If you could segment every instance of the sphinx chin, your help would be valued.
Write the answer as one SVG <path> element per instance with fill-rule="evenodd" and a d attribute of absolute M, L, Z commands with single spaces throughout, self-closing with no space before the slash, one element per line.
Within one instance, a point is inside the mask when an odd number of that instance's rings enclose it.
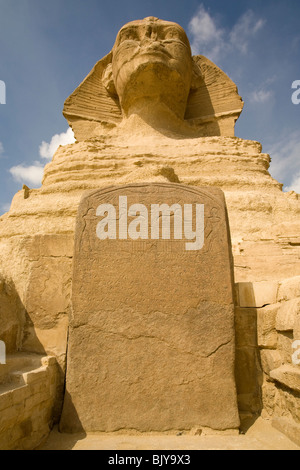
<path fill-rule="evenodd" d="M 122 76 L 119 76 L 116 87 L 124 114 L 128 116 L 136 106 L 141 107 L 142 103 L 157 102 L 167 107 L 179 118 L 183 120 L 190 89 L 190 84 L 185 82 L 179 72 L 174 68 L 169 67 L 165 63 L 154 60 L 149 62 L 141 64 L 137 67 L 126 77 L 126 81 L 122 81 Z"/>

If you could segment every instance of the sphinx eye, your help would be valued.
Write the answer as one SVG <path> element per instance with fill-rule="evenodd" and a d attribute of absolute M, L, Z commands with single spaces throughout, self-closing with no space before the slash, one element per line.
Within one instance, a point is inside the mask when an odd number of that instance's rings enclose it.
<path fill-rule="evenodd" d="M 188 45 L 188 41 L 185 35 L 179 30 L 170 28 L 165 32 L 165 36 L 164 39 L 167 40 L 179 41 L 185 45 L 187 46 Z"/>
<path fill-rule="evenodd" d="M 181 39 L 180 34 L 177 30 L 174 29 L 170 29 L 166 31 L 165 35 L 165 39 Z"/>
<path fill-rule="evenodd" d="M 139 40 L 139 38 L 136 31 L 132 29 L 128 29 L 126 30 L 121 32 L 120 37 L 120 39 L 119 43 L 121 43 L 124 41 L 131 40 L 135 41 Z"/>

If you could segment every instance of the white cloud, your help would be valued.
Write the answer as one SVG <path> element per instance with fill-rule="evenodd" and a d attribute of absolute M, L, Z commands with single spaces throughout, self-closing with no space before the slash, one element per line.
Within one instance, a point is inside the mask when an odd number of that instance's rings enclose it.
<path fill-rule="evenodd" d="M 256 103 L 261 104 L 265 103 L 269 101 L 273 98 L 274 94 L 274 84 L 277 80 L 277 76 L 275 75 L 271 77 L 264 80 L 264 82 L 260 84 L 257 88 L 247 95 L 250 103 Z"/>
<path fill-rule="evenodd" d="M 33 164 L 28 166 L 23 164 L 18 165 L 11 168 L 9 170 L 13 178 L 16 182 L 20 182 L 35 187 L 41 186 L 43 174 L 45 163 L 40 161 L 35 161 Z M 39 148 L 40 157 L 43 159 L 51 160 L 55 152 L 60 145 L 66 145 L 75 142 L 74 134 L 70 127 L 65 133 L 58 134 L 53 136 L 50 143 L 43 142 Z"/>
<path fill-rule="evenodd" d="M 294 191 L 299 194 L 300 194 L 300 171 L 292 180 L 290 186 L 284 188 L 285 191 Z"/>
<path fill-rule="evenodd" d="M 0 141 L 0 157 L 3 155 L 4 151 L 4 147 L 2 143 Z"/>
<path fill-rule="evenodd" d="M 203 4 L 201 4 L 196 13 L 189 23 L 188 28 L 190 34 L 192 38 L 191 46 L 193 54 L 200 54 L 207 55 L 212 60 L 217 60 L 224 45 L 224 39 L 225 31 L 217 25 L 215 20 L 205 8 Z"/>
<path fill-rule="evenodd" d="M 262 19 L 256 17 L 252 10 L 248 10 L 245 14 L 241 16 L 232 30 L 229 34 L 229 38 L 231 45 L 239 50 L 245 55 L 248 51 L 249 40 L 262 28 L 265 23 L 266 22 Z"/>
<path fill-rule="evenodd" d="M 61 144 L 63 146 L 64 145 L 71 144 L 75 142 L 75 140 L 74 134 L 71 128 L 69 128 L 65 133 L 57 134 L 53 136 L 50 142 L 50 143 L 43 141 L 39 148 L 39 152 L 40 156 L 44 159 L 51 160 L 54 154 Z"/>
<path fill-rule="evenodd" d="M 203 54 L 213 61 L 217 61 L 220 57 L 231 51 L 238 51 L 243 54 L 247 54 L 250 41 L 262 27 L 266 21 L 256 16 L 251 9 L 241 16 L 231 30 L 227 30 L 218 25 L 217 22 L 205 8 L 202 3 L 196 13 L 189 23 L 188 29 L 192 39 L 191 44 L 193 54 Z"/>
<path fill-rule="evenodd" d="M 211 41 L 220 34 L 213 20 L 209 14 L 205 9 L 203 5 L 201 5 L 198 10 L 197 14 L 193 17 L 189 24 L 189 27 L 192 34 L 194 34 L 196 40 L 200 42 L 207 42 Z"/>
<path fill-rule="evenodd" d="M 34 162 L 34 164 L 30 166 L 19 165 L 12 167 L 9 171 L 13 177 L 14 181 L 20 182 L 24 184 L 26 183 L 32 186 L 37 187 L 41 185 L 43 174 L 44 166 L 39 162 Z"/>
<path fill-rule="evenodd" d="M 260 90 L 256 90 L 251 93 L 250 95 L 250 99 L 252 102 L 259 103 L 264 103 L 268 101 L 273 96 L 273 92 L 271 90 L 267 90 L 261 89 Z"/>

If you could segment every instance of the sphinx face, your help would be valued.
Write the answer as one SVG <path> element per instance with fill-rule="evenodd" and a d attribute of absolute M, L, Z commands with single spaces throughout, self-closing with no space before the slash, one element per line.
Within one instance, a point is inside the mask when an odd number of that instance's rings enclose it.
<path fill-rule="evenodd" d="M 131 104 L 145 97 L 152 99 L 158 99 L 166 103 L 178 116 L 183 117 L 191 83 L 192 69 L 192 62 L 190 45 L 187 37 L 183 29 L 175 23 L 163 21 L 152 18 L 148 18 L 144 20 L 129 23 L 122 28 L 118 34 L 113 50 L 112 70 L 115 85 L 122 107 L 125 112 L 130 108 Z"/>

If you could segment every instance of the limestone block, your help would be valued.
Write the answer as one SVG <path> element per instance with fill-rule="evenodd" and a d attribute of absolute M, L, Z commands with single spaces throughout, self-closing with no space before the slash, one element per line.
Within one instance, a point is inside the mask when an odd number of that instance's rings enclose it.
<path fill-rule="evenodd" d="M 300 391 L 300 368 L 296 366 L 286 365 L 284 365 L 270 372 L 270 377 L 280 383 L 299 393 Z"/>
<path fill-rule="evenodd" d="M 203 426 L 221 430 L 237 428 L 239 423 L 234 373 L 234 320 L 231 257 L 223 195 L 218 189 L 200 189 L 165 183 L 161 184 L 139 184 L 109 188 L 95 191 L 82 200 L 78 214 L 75 241 L 72 307 L 69 341 L 66 392 L 61 424 L 61 430 L 72 432 L 82 429 L 89 431 L 113 431 L 121 429 L 135 429 L 141 431 L 164 431 L 170 429 L 191 429 L 195 426 Z M 135 240 L 122 233 L 123 238 L 101 240 L 95 236 L 101 220 L 96 212 L 108 203 L 110 215 L 116 210 L 116 218 L 124 223 L 124 217 L 119 208 L 120 197 L 127 197 L 128 209 L 133 204 L 143 204 L 149 214 L 154 204 L 204 204 L 205 225 L 203 250 L 186 251 L 186 239 L 174 239 L 173 227 L 170 239 L 154 239 L 148 230 L 143 234 L 149 238 Z M 148 220 L 143 209 L 143 221 Z M 130 219 L 129 229 L 134 220 Z"/>
<path fill-rule="evenodd" d="M 46 258 L 72 258 L 73 254 L 74 244 L 73 237 L 69 235 L 63 234 L 44 234 L 43 236 L 39 235 L 35 235 L 32 237 L 26 237 L 23 244 L 29 256 L 32 261 L 39 261 L 41 257 Z"/>
<path fill-rule="evenodd" d="M 30 384 L 36 382 L 40 382 L 38 381 L 45 380 L 48 376 L 49 372 L 47 367 L 45 366 L 43 366 L 38 369 L 32 370 L 34 371 L 27 372 L 23 374 L 24 380 L 26 384 Z"/>
<path fill-rule="evenodd" d="M 263 414 L 267 417 L 273 416 L 275 403 L 278 393 L 278 391 L 275 384 L 271 382 L 265 381 L 262 386 L 261 390 L 262 398 L 263 410 Z"/>
<path fill-rule="evenodd" d="M 44 380 L 33 383 L 32 382 L 30 389 L 32 395 L 43 393 L 46 391 L 48 392 L 49 388 L 49 381 L 42 381 Z"/>
<path fill-rule="evenodd" d="M 262 367 L 264 372 L 269 375 L 271 370 L 273 370 L 281 366 L 282 364 L 282 360 L 280 352 L 276 350 L 262 350 L 260 353 L 261 357 L 261 361 Z"/>
<path fill-rule="evenodd" d="M 5 392 L 7 393 L 0 393 L 0 412 L 1 412 L 5 409 L 10 408 L 12 405 L 13 404 L 12 395 L 10 392 Z"/>
<path fill-rule="evenodd" d="M 3 450 L 16 450 L 15 443 L 22 440 L 24 436 L 24 434 L 21 429 L 22 428 L 18 425 L 6 429 L 6 432 L 1 435 L 0 444 L 0 449 Z"/>
<path fill-rule="evenodd" d="M 46 356 L 48 357 L 43 357 L 42 360 L 42 366 L 56 366 L 57 362 L 56 357 L 52 356 Z"/>
<path fill-rule="evenodd" d="M 256 307 L 260 308 L 266 305 L 272 304 L 276 303 L 278 284 L 277 282 L 262 281 L 260 282 L 243 282 L 237 283 L 237 290 L 239 306 L 242 307 Z"/>
<path fill-rule="evenodd" d="M 277 301 L 284 301 L 292 299 L 300 296 L 300 276 L 296 276 L 291 278 L 280 281 L 279 286 L 277 298 Z"/>
<path fill-rule="evenodd" d="M 22 402 L 30 396 L 31 391 L 29 387 L 25 385 L 25 386 L 20 387 L 15 389 L 11 392 L 10 393 L 12 394 L 12 398 L 13 406 L 15 406 L 20 403 Z"/>
<path fill-rule="evenodd" d="M 295 321 L 294 328 L 294 340 L 300 340 L 300 315 L 298 314 Z"/>
<path fill-rule="evenodd" d="M 279 303 L 274 305 L 270 305 L 263 308 L 257 309 L 257 338 L 258 346 L 265 348 L 275 349 L 277 345 L 277 341 L 278 335 L 276 329 L 275 330 L 276 317 L 279 306 Z"/>
<path fill-rule="evenodd" d="M 13 427 L 14 423 L 18 421 L 22 416 L 24 412 L 24 402 L 16 404 L 15 405 L 5 409 L 1 412 L 0 421 L 0 436 L 4 434 L 5 430 L 6 430 Z"/>
<path fill-rule="evenodd" d="M 46 348 L 48 354 L 55 355 L 60 363 L 60 364 L 64 365 L 66 350 L 68 331 L 68 325 L 69 323 L 67 315 L 63 315 L 57 318 L 56 323 L 52 328 L 41 328 L 33 327 L 33 335 L 36 339 L 35 343 L 40 343 L 41 345 L 45 345 L 45 350 Z"/>
<path fill-rule="evenodd" d="M 276 329 L 279 331 L 289 331 L 294 330 L 298 315 L 300 319 L 300 297 L 283 302 L 282 306 L 278 309 L 276 320 Z"/>
<path fill-rule="evenodd" d="M 290 419 L 283 417 L 277 417 L 272 419 L 272 426 L 284 434 L 291 440 L 300 446 L 300 425 L 296 423 L 291 419 Z"/>
<path fill-rule="evenodd" d="M 293 390 L 288 388 L 278 388 L 277 392 L 277 396 L 275 401 L 274 412 L 274 416 L 284 416 L 292 418 L 300 426 L 300 400 L 299 394 Z"/>
<path fill-rule="evenodd" d="M 277 348 L 281 355 L 281 357 L 284 363 L 292 364 L 292 355 L 294 351 L 292 347 L 293 341 L 293 336 L 291 332 L 282 332 L 278 334 L 278 337 Z"/>

